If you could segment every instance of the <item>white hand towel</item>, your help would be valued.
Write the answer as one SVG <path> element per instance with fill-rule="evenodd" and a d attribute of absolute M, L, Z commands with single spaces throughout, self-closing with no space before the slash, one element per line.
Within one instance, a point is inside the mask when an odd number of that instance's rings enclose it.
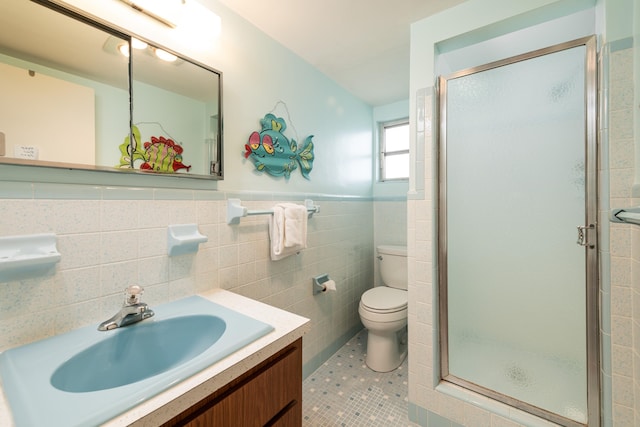
<path fill-rule="evenodd" d="M 284 241 L 285 247 L 290 248 L 296 247 L 300 249 L 305 249 L 307 246 L 307 223 L 308 215 L 306 206 L 288 203 L 284 203 L 280 205 L 284 208 L 285 226 Z"/>
<path fill-rule="evenodd" d="M 305 206 L 288 203 L 274 205 L 272 218 L 269 223 L 270 243 L 270 254 L 272 260 L 278 260 L 297 253 L 301 250 L 307 247 L 306 235 L 307 233 L 307 211 Z"/>
<path fill-rule="evenodd" d="M 270 247 L 271 259 L 276 260 L 288 255 L 283 254 L 285 248 L 284 243 L 284 209 L 281 207 L 276 205 L 273 209 L 273 214 L 270 222 L 269 223 Z"/>

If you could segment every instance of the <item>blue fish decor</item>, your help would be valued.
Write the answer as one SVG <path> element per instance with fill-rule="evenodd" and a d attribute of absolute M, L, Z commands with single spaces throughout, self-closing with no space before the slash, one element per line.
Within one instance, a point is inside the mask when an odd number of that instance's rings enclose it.
<path fill-rule="evenodd" d="M 290 175 L 299 165 L 303 177 L 310 180 L 309 175 L 312 169 L 314 157 L 312 135 L 308 136 L 300 148 L 295 140 L 290 140 L 283 134 L 287 126 L 283 118 L 276 118 L 273 114 L 269 113 L 260 121 L 262 128 L 261 132 L 254 131 L 250 136 L 245 148 L 244 158 L 251 158 L 257 170 L 266 172 L 275 176 L 284 176 L 288 179 Z"/>

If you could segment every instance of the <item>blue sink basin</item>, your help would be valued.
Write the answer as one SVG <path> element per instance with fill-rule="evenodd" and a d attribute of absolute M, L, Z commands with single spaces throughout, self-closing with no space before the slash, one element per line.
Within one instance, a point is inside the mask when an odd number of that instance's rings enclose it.
<path fill-rule="evenodd" d="M 126 327 L 104 332 L 100 331 L 93 325 L 0 353 L 0 375 L 16 427 L 99 425 L 213 364 L 273 330 L 270 325 L 221 306 L 201 297 L 194 296 L 177 301 L 153 307 L 154 317 Z"/>
<path fill-rule="evenodd" d="M 59 390 L 78 393 L 97 391 L 117 387 L 139 381 L 161 373 L 186 362 L 199 355 L 221 338 L 226 328 L 226 323 L 220 317 L 207 315 L 193 315 L 140 324 L 126 328 L 119 333 L 95 344 L 77 354 L 57 368 L 51 379 L 51 384 Z"/>

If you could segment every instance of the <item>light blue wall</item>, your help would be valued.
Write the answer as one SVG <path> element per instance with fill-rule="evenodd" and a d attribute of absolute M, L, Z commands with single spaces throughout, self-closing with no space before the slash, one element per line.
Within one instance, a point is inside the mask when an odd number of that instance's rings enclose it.
<path fill-rule="evenodd" d="M 218 185 L 220 189 L 242 189 L 246 190 L 319 192 L 329 194 L 371 195 L 372 134 L 371 130 L 372 108 L 354 97 L 312 66 L 262 33 L 239 16 L 228 11 L 213 0 L 204 3 L 221 16 L 223 25 L 218 66 L 224 73 L 223 103 L 224 107 L 225 180 Z M 299 141 L 310 135 L 314 135 L 316 157 L 310 181 L 302 179 L 297 170 L 288 182 L 255 173 L 253 164 L 243 158 L 244 145 L 252 131 L 259 130 L 259 120 L 281 100 L 286 103 L 288 112 L 280 106 L 274 111 L 296 129 Z M 295 138 L 294 128 L 290 127 L 285 135 Z"/>
<path fill-rule="evenodd" d="M 436 75 L 446 75 L 461 70 L 511 57 L 520 54 L 551 46 L 575 39 L 593 35 L 596 23 L 596 15 L 593 7 L 557 19 L 551 20 L 487 40 L 482 40 L 463 47 L 459 47 L 458 38 L 450 39 L 437 44 Z"/>
<path fill-rule="evenodd" d="M 634 34 L 634 0 L 605 0 L 605 21 L 606 31 L 604 34 L 607 42 L 611 42 L 629 37 Z"/>

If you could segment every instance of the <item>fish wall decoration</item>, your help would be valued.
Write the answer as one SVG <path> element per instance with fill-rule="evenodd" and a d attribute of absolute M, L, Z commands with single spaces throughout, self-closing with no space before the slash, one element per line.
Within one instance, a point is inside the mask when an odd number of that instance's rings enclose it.
<path fill-rule="evenodd" d="M 144 171 L 166 173 L 174 173 L 182 169 L 190 170 L 191 166 L 188 166 L 183 163 L 183 147 L 173 141 L 162 136 L 158 137 L 152 136 L 149 141 L 145 142 L 142 147 L 137 143 L 141 140 L 141 134 L 137 126 L 132 126 L 132 132 L 134 144 L 130 144 L 130 137 L 126 136 L 123 143 L 119 147 L 121 155 L 120 164 L 116 167 L 123 168 L 131 168 L 133 163 L 134 167 Z"/>
<path fill-rule="evenodd" d="M 314 145 L 312 141 L 313 135 L 308 136 L 299 148 L 297 143 L 294 139 L 289 140 L 284 134 L 287 126 L 284 119 L 269 113 L 260 121 L 262 130 L 252 132 L 245 147 L 244 157 L 252 160 L 257 170 L 262 172 L 266 172 L 274 176 L 284 176 L 287 180 L 291 174 L 299 165 L 303 177 L 309 180 L 309 174 L 312 170 L 314 157 Z"/>

